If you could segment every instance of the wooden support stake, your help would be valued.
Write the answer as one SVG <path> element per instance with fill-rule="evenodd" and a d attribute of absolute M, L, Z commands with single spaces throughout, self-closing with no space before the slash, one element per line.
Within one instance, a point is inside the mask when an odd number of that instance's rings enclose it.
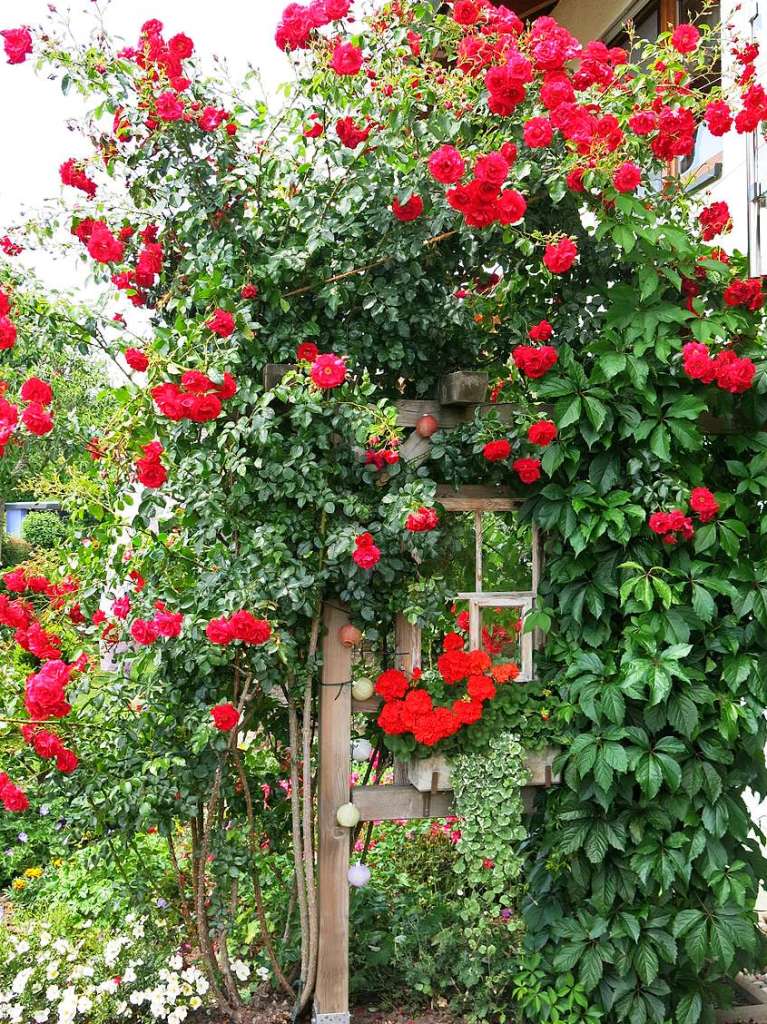
<path fill-rule="evenodd" d="M 314 1003 L 314 1018 L 317 1024 L 349 1024 L 349 889 L 347 876 L 349 865 L 350 832 L 336 823 L 337 808 L 350 800 L 351 686 L 352 650 L 344 647 L 339 638 L 339 630 L 350 622 L 344 607 L 326 604 L 323 610 L 323 668 L 319 717 L 319 958 Z"/>
<path fill-rule="evenodd" d="M 421 667 L 421 631 L 419 627 L 410 623 L 400 612 L 396 618 L 395 629 L 396 667 L 409 675 L 414 669 Z M 394 760 L 394 784 L 399 785 L 406 785 L 408 780 L 407 762 Z"/>

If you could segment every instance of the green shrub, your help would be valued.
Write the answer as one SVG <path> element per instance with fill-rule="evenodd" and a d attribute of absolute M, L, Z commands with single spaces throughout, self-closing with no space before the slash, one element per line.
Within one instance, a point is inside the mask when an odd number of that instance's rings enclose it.
<path fill-rule="evenodd" d="M 46 550 L 52 549 L 63 543 L 67 533 L 65 525 L 57 513 L 50 511 L 29 512 L 22 522 L 22 537 L 29 545 Z"/>
<path fill-rule="evenodd" d="M 0 559 L 0 568 L 11 568 L 25 561 L 31 556 L 32 550 L 32 545 L 23 539 L 4 536 L 2 546 L 2 556 Z"/>

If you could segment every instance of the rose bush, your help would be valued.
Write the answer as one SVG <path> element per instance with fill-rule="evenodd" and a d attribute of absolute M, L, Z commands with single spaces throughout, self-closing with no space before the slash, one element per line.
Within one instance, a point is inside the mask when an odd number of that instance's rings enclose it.
<path fill-rule="evenodd" d="M 128 383 L 113 391 L 113 420 L 88 441 L 93 470 L 83 508 L 77 576 L 7 575 L 3 623 L 25 666 L 7 715 L 71 742 L 81 764 L 55 778 L 90 829 L 160 830 L 175 865 L 180 907 L 221 1012 L 242 1020 L 245 1000 L 228 962 L 227 936 L 241 900 L 252 901 L 275 979 L 305 1007 L 316 977 L 317 931 L 311 783 L 321 604 L 339 598 L 382 651 L 398 609 L 426 619 L 449 596 L 434 567 L 454 528 L 437 510 L 437 528 L 413 530 L 411 517 L 435 508 L 436 482 L 506 482 L 526 501 L 525 515 L 547 534 L 540 607 L 523 626 L 550 632 L 537 669 L 572 734 L 561 787 L 549 796 L 532 844 L 526 942 L 545 951 L 546 977 L 573 970 L 596 1011 L 615 1021 L 696 1021 L 731 971 L 758 961 L 761 946 L 752 905 L 766 866 L 753 840 L 741 792 L 767 783 L 763 765 L 767 599 L 760 507 L 765 491 L 762 283 L 703 237 L 729 225 L 722 209 L 702 220 L 678 181 L 662 181 L 670 159 L 691 153 L 697 123 L 751 132 L 767 119 L 765 92 L 751 77 L 755 53 L 738 49 L 745 73 L 730 98 L 699 90 L 711 53 L 689 29 L 646 49 L 641 67 L 598 41 L 584 46 L 548 17 L 526 26 L 507 8 L 461 0 L 441 14 L 431 4 L 394 0 L 366 20 L 347 21 L 347 2 L 288 6 L 276 37 L 296 65 L 298 85 L 277 117 L 252 95 L 250 75 L 238 90 L 204 74 L 188 39 L 147 21 L 132 48 L 76 47 L 53 29 L 42 38 L 4 35 L 10 62 L 35 61 L 93 100 L 94 159 L 68 166 L 65 223 L 93 274 L 120 301 L 146 310 L 149 325 L 131 338 Z M 395 401 L 433 395 L 440 375 L 457 368 L 484 368 L 515 406 L 514 420 L 493 413 L 435 438 L 431 461 L 417 466 L 400 458 Z M 282 766 L 288 794 L 275 818 L 253 747 L 241 749 L 251 732 Z M 292 845 L 294 860 L 282 915 L 264 911 L 262 875 Z M 18 811 L 20 782 L 42 769 L 33 747 L 18 745 L 2 793 Z M 277 940 L 291 924 L 290 889 L 295 889 L 302 942 L 297 958 Z M 179 867 L 173 839 L 178 820 L 191 832 L 192 871 Z M 22 345 L 11 305 L 0 321 L 0 346 L 16 353 Z M 51 429 L 39 398 L 24 422 L 33 435 Z M 110 175 L 125 184 L 118 202 L 102 186 Z M 18 440 L 17 414 L 8 409 L 5 431 Z M 111 656 L 101 669 L 95 656 L 99 643 Z M 231 706 L 218 729 L 210 713 Z"/>

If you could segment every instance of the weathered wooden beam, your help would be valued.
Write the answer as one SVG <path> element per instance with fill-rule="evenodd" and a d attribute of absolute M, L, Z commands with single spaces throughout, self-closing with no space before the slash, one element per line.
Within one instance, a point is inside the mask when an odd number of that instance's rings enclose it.
<path fill-rule="evenodd" d="M 433 794 L 426 792 L 420 792 L 409 784 L 399 785 L 357 786 L 352 788 L 351 799 L 360 812 L 361 821 L 389 821 L 447 817 L 454 814 L 453 791 L 439 791 Z M 530 785 L 521 788 L 521 794 L 526 813 L 532 813 L 536 797 L 542 787 Z"/>
<path fill-rule="evenodd" d="M 350 622 L 344 607 L 326 604 L 323 610 L 323 666 L 319 714 L 319 929 L 319 954 L 315 998 L 315 1019 L 321 1024 L 345 1024 L 349 1019 L 349 890 L 348 879 L 350 836 L 349 830 L 338 825 L 336 815 L 338 807 L 349 801 L 349 788 L 351 729 L 351 687 L 347 684 L 351 677 L 352 649 L 343 646 L 339 638 L 339 630 Z"/>
<path fill-rule="evenodd" d="M 485 401 L 489 384 L 489 376 L 487 372 L 462 370 L 452 372 L 442 377 L 438 383 L 438 400 L 441 405 L 474 405 Z"/>
<path fill-rule="evenodd" d="M 434 794 L 420 792 L 410 784 L 395 784 L 374 786 L 356 786 L 352 788 L 352 801 L 360 812 L 362 821 L 410 819 L 444 817 L 452 815 L 453 799 L 452 791 L 438 792 Z"/>
<path fill-rule="evenodd" d="M 448 511 L 512 511 L 522 506 L 524 499 L 513 497 L 510 488 L 501 486 L 479 485 L 466 485 L 456 488 L 450 485 L 438 485 L 436 491 L 436 499 Z"/>
<path fill-rule="evenodd" d="M 412 673 L 413 669 L 421 667 L 421 631 L 420 627 L 409 622 L 402 613 L 398 613 L 395 622 L 395 666 L 408 675 Z M 408 775 L 407 762 L 400 761 L 395 759 L 393 768 L 394 784 L 406 784 Z"/>
<path fill-rule="evenodd" d="M 445 405 L 433 400 L 398 400 L 394 403 L 397 409 L 397 426 L 413 428 L 422 415 L 433 415 L 439 422 L 441 428 L 448 430 L 472 421 L 478 409 L 481 413 L 492 411 L 496 414 L 502 423 L 509 424 L 527 416 L 527 411 L 514 403 L 475 403 L 463 405 Z M 721 417 L 705 412 L 698 417 L 698 426 L 704 434 L 715 435 L 723 435 L 739 433 L 754 433 L 765 430 L 765 425 L 751 424 L 734 419 Z M 532 412 L 553 416 L 553 405 L 543 403 L 533 407 Z"/>
<path fill-rule="evenodd" d="M 271 390 L 279 384 L 283 378 L 288 372 L 297 368 L 296 364 L 272 363 L 266 363 L 263 369 L 263 385 L 265 390 Z"/>

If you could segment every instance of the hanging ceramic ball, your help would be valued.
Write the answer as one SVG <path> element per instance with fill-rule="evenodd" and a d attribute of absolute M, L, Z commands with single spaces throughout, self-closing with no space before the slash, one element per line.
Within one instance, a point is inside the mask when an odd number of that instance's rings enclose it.
<path fill-rule="evenodd" d="M 360 738 L 353 741 L 352 748 L 352 759 L 355 761 L 368 761 L 373 753 L 373 748 L 370 742 L 365 738 Z"/>
<path fill-rule="evenodd" d="M 347 803 L 340 806 L 337 810 L 336 818 L 337 822 L 341 827 L 348 828 L 353 828 L 360 822 L 360 813 L 357 807 L 351 803 Z"/>
<path fill-rule="evenodd" d="M 352 696 L 354 700 L 361 701 L 369 699 L 374 694 L 374 682 L 369 678 L 363 677 L 354 681 L 352 685 Z"/>
<path fill-rule="evenodd" d="M 354 887 L 361 888 L 367 885 L 371 877 L 370 869 L 364 864 L 360 862 L 357 862 L 348 869 L 347 877 L 350 885 Z"/>

